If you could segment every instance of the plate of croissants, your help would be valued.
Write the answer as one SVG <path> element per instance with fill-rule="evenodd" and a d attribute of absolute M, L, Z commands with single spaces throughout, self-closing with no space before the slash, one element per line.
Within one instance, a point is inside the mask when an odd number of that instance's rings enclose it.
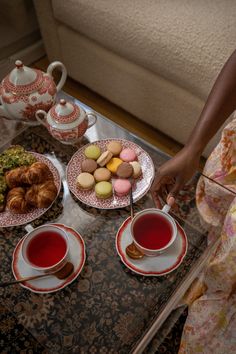
<path fill-rule="evenodd" d="M 0 154 L 0 227 L 4 227 L 17 226 L 28 223 L 38 218 L 48 210 L 59 194 L 61 186 L 61 179 L 58 170 L 50 160 L 46 156 L 33 152 L 28 152 L 21 146 L 12 146 Z"/>

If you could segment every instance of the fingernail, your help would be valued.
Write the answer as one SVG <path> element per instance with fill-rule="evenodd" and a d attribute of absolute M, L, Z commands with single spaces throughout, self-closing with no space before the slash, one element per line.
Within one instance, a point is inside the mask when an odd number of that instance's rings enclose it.
<path fill-rule="evenodd" d="M 175 203 L 175 198 L 171 196 L 168 198 L 167 197 L 167 202 L 169 206 L 173 206 Z"/>

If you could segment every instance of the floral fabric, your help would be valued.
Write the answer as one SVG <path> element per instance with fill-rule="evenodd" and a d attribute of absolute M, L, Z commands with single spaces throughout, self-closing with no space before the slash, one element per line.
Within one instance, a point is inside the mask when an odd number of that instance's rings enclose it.
<path fill-rule="evenodd" d="M 205 223 L 217 230 L 221 229 L 220 235 L 221 239 L 220 244 L 215 254 L 212 258 L 206 270 L 199 277 L 203 280 L 206 291 L 196 300 L 189 307 L 189 314 L 185 325 L 179 350 L 179 354 L 194 354 L 198 353 L 211 354 L 236 353 L 236 198 L 234 194 L 228 191 L 203 177 L 201 177 L 197 187 L 196 198 L 198 209 Z M 222 134 L 221 141 L 209 157 L 203 173 L 236 193 L 236 118 L 227 125 Z"/>

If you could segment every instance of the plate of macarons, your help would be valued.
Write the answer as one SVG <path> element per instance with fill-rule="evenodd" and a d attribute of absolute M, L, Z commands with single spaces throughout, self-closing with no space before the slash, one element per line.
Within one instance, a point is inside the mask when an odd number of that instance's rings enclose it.
<path fill-rule="evenodd" d="M 67 182 L 70 190 L 78 200 L 89 206 L 101 209 L 113 209 L 127 207 L 130 203 L 130 191 L 132 186 L 133 199 L 135 203 L 147 193 L 151 186 L 153 181 L 155 172 L 154 165 L 151 158 L 148 153 L 135 143 L 124 139 L 103 139 L 86 145 L 79 149 L 72 157 L 67 167 Z"/>

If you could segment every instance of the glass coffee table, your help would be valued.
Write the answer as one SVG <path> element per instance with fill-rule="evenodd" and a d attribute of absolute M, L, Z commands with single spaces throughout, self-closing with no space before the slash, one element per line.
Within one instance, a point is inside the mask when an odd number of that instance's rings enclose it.
<path fill-rule="evenodd" d="M 17 285 L 0 289 L 1 303 L 9 309 L 23 326 L 35 337 L 38 342 L 50 352 L 57 353 L 141 353 L 158 333 L 170 314 L 179 304 L 183 295 L 197 275 L 207 262 L 217 243 L 207 244 L 207 232 L 201 224 L 195 204 L 195 191 L 198 175 L 194 177 L 185 190 L 181 192 L 178 201 L 179 208 L 171 214 L 184 229 L 188 240 L 187 253 L 181 265 L 173 271 L 163 276 L 144 276 L 134 273 L 122 263 L 117 253 L 115 243 L 117 231 L 130 214 L 129 207 L 111 210 L 102 210 L 87 206 L 76 199 L 69 191 L 65 176 L 66 166 L 77 148 L 73 146 L 63 145 L 51 137 L 43 126 L 28 127 L 12 122 L 4 121 L 1 140 L 1 152 L 10 144 L 20 144 L 28 150 L 44 154 L 51 159 L 60 172 L 62 179 L 62 187 L 59 196 L 51 208 L 41 217 L 30 224 L 34 227 L 47 223 L 55 223 L 67 225 L 80 233 L 86 245 L 86 262 L 77 279 L 60 291 L 46 294 L 37 294 Z M 135 143 L 145 150 L 151 156 L 156 169 L 169 158 L 166 154 L 99 114 L 97 123 L 87 131 L 82 144 L 108 138 L 125 139 Z M 1 282 L 13 280 L 11 265 L 13 252 L 18 242 L 26 233 L 24 226 L 0 228 L 0 253 L 1 265 L 0 270 Z M 135 204 L 135 212 L 155 205 L 149 192 Z M 76 100 L 62 93 L 61 97 Z M 87 106 L 79 102 L 87 110 L 91 110 Z M 160 337 L 156 343 L 161 343 Z"/>

